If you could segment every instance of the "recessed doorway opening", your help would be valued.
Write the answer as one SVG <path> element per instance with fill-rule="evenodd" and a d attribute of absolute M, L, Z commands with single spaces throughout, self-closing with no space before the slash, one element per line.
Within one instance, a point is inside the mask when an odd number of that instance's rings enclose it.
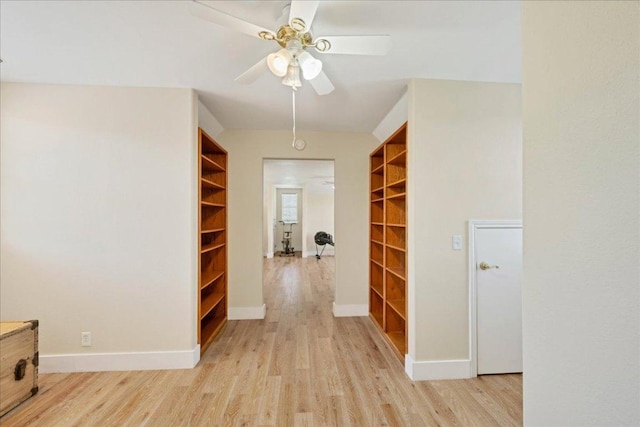
<path fill-rule="evenodd" d="M 264 159 L 263 198 L 263 257 L 270 258 L 277 256 L 296 256 L 304 258 L 322 253 L 322 256 L 333 256 L 335 247 L 329 245 L 317 245 L 315 237 L 319 231 L 334 236 L 334 195 L 335 185 L 333 160 L 312 160 Z"/>
<path fill-rule="evenodd" d="M 265 302 L 269 304 L 269 296 L 282 291 L 283 286 L 288 288 L 285 294 L 289 296 L 293 305 L 298 298 L 320 290 L 317 285 L 313 290 L 310 282 L 315 283 L 321 281 L 320 287 L 333 295 L 335 291 L 334 232 L 334 160 L 265 159 L 263 165 L 263 256 L 265 260 L 263 266 L 263 288 L 265 295 Z M 274 313 L 280 313 L 283 307 L 272 307 Z M 286 302 L 279 300 L 271 304 L 281 305 Z M 321 309 L 330 312 L 331 307 L 327 305 Z"/>

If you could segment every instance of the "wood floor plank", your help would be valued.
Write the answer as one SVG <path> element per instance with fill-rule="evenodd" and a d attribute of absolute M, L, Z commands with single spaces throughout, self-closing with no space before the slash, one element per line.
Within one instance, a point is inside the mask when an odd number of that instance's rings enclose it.
<path fill-rule="evenodd" d="M 412 382 L 405 374 L 403 365 L 368 317 L 333 318 L 335 264 L 333 257 L 313 258 L 267 258 L 264 263 L 264 292 L 267 314 L 264 320 L 229 321 L 202 357 L 198 366 L 191 370 L 55 374 L 40 375 L 40 393 L 1 418 L 2 426 L 203 426 L 421 426 L 522 426 L 522 375 L 492 375 L 467 380 Z"/>

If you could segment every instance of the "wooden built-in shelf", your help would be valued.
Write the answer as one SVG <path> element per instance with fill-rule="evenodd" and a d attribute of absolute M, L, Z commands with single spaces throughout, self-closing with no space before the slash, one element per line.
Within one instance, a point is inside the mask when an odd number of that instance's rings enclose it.
<path fill-rule="evenodd" d="M 387 196 L 386 199 L 389 200 L 398 198 L 401 199 L 405 199 L 406 197 L 406 192 L 396 194 Z"/>
<path fill-rule="evenodd" d="M 224 186 L 216 183 L 211 180 L 205 178 L 201 178 L 201 182 L 203 187 L 207 188 L 214 189 L 224 190 L 226 188 Z"/>
<path fill-rule="evenodd" d="M 370 257 L 370 280 L 369 303 L 370 317 L 386 338 L 397 355 L 403 362 L 407 347 L 407 338 L 408 334 L 406 316 L 407 289 L 406 285 L 407 235 L 407 214 L 406 210 L 407 200 L 407 125 L 406 123 L 373 152 L 370 157 L 370 241 L 369 245 Z"/>
<path fill-rule="evenodd" d="M 211 233 L 215 233 L 225 231 L 225 228 L 216 228 L 212 229 L 203 229 L 199 232 L 202 234 Z"/>
<path fill-rule="evenodd" d="M 399 278 L 406 281 L 404 269 L 396 268 L 392 268 L 386 267 L 386 270 Z"/>
<path fill-rule="evenodd" d="M 386 334 L 397 354 L 403 360 L 406 353 L 406 335 L 404 331 L 391 331 L 386 333 Z"/>
<path fill-rule="evenodd" d="M 397 180 L 387 184 L 386 187 L 394 187 L 405 186 L 406 184 L 406 178 L 402 178 L 404 179 Z"/>
<path fill-rule="evenodd" d="M 201 290 L 205 289 L 206 288 L 224 275 L 225 271 L 213 271 L 211 272 L 206 274 L 206 276 L 202 278 L 201 285 Z"/>
<path fill-rule="evenodd" d="M 225 295 L 221 293 L 212 293 L 205 297 L 202 302 L 201 319 L 210 313 L 212 309 L 216 306 L 224 299 Z"/>
<path fill-rule="evenodd" d="M 199 158 L 199 178 L 200 184 L 198 188 L 199 216 L 199 239 L 198 244 L 200 253 L 198 269 L 198 281 L 200 286 L 198 294 L 198 338 L 201 354 L 205 352 L 207 348 L 224 326 L 227 319 L 227 250 L 226 239 L 227 217 L 227 169 L 227 152 L 200 128 L 198 134 Z"/>
<path fill-rule="evenodd" d="M 210 158 L 203 154 L 201 157 L 202 159 L 202 165 L 203 169 L 215 170 L 216 171 L 224 172 L 227 170 L 222 166 L 220 165 Z"/>
<path fill-rule="evenodd" d="M 381 286 L 379 287 L 372 285 L 371 288 L 371 290 L 378 294 L 382 299 L 383 295 L 383 289 L 382 291 Z"/>
<path fill-rule="evenodd" d="M 374 263 L 379 266 L 383 268 L 384 268 L 383 264 L 381 262 L 377 261 L 374 259 L 370 259 L 371 262 Z"/>
<path fill-rule="evenodd" d="M 391 245 L 392 244 L 387 243 L 386 246 L 389 248 L 399 251 L 406 252 L 406 249 L 404 248 L 399 247 Z"/>
<path fill-rule="evenodd" d="M 406 156 L 407 152 L 406 149 L 405 149 L 387 161 L 387 163 L 401 166 L 406 167 Z"/>
<path fill-rule="evenodd" d="M 202 246 L 201 249 L 201 253 L 205 253 L 216 249 L 219 249 L 225 246 L 225 243 L 220 243 L 222 244 L 218 244 L 206 246 Z"/>
<path fill-rule="evenodd" d="M 397 313 L 404 319 L 406 319 L 405 308 L 405 300 L 391 300 L 387 299 L 387 304 Z"/>
<path fill-rule="evenodd" d="M 205 206 L 222 208 L 226 207 L 226 204 L 220 203 L 216 203 L 204 201 L 201 201 L 201 205 Z"/>

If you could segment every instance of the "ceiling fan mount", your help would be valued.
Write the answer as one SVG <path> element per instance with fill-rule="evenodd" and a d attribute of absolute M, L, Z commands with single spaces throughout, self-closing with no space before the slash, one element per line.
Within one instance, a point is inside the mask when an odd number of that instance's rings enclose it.
<path fill-rule="evenodd" d="M 273 74 L 283 78 L 281 83 L 294 89 L 301 86 L 300 73 L 309 82 L 319 95 L 324 95 L 334 91 L 334 86 L 322 70 L 322 61 L 315 58 L 306 50 L 311 47 L 323 54 L 385 55 L 391 49 L 391 41 L 389 35 L 345 36 L 324 36 L 314 39 L 310 32 L 320 0 L 292 0 L 291 4 L 284 7 L 282 16 L 278 21 L 276 32 L 269 30 L 222 12 L 196 0 L 192 1 L 191 13 L 195 16 L 267 41 L 276 41 L 282 48 L 277 52 L 271 53 L 234 80 L 239 83 L 249 84 L 255 81 L 267 67 Z"/>
<path fill-rule="evenodd" d="M 320 38 L 314 41 L 311 33 L 306 30 L 306 25 L 302 19 L 298 18 L 293 18 L 291 24 L 286 24 L 279 27 L 275 33 L 268 31 L 262 31 L 258 34 L 261 39 L 268 41 L 276 41 L 282 48 L 287 48 L 290 41 L 295 40 L 299 42 L 303 50 L 312 47 L 321 52 L 326 52 L 331 48 L 331 44 L 328 40 Z"/>

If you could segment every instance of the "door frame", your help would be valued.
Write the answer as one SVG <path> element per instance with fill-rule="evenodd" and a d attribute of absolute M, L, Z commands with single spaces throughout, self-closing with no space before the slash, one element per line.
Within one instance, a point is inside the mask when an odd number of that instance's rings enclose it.
<path fill-rule="evenodd" d="M 469 301 L 469 347 L 470 369 L 471 377 L 477 377 L 478 366 L 477 365 L 477 263 L 475 247 L 476 239 L 476 231 L 480 229 L 523 229 L 522 220 L 468 220 L 468 243 Z"/>

